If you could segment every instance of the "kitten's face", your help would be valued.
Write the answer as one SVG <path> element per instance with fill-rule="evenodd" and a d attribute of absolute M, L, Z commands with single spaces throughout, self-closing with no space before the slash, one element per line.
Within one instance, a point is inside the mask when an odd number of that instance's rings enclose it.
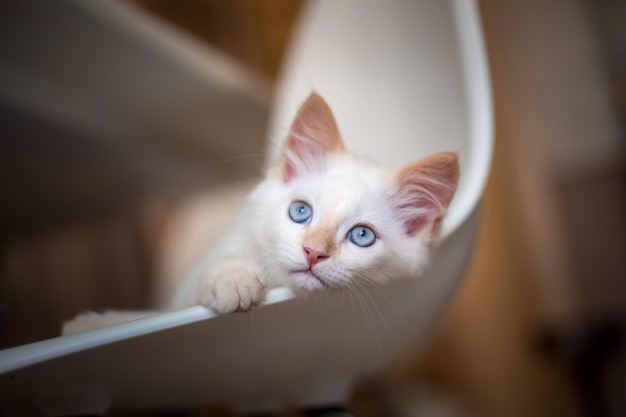
<path fill-rule="evenodd" d="M 273 213 L 271 225 L 273 238 L 270 244 L 272 255 L 283 272 L 287 273 L 289 284 L 308 290 L 339 285 L 348 285 L 355 281 L 372 281 L 379 282 L 396 275 L 415 272 L 426 260 L 426 249 L 424 240 L 407 238 L 402 222 L 395 215 L 391 198 L 395 183 L 390 173 L 345 154 L 328 156 L 323 170 L 295 178 L 287 184 L 279 183 L 274 185 L 280 190 L 268 209 Z"/>
<path fill-rule="evenodd" d="M 269 275 L 273 267 L 279 269 L 288 280 L 284 284 L 308 290 L 367 281 L 380 282 L 392 277 L 417 274 L 427 261 L 427 249 L 436 234 L 441 220 L 456 188 L 458 177 L 458 167 L 456 154 L 442 153 L 410 165 L 397 172 L 390 172 L 347 154 L 331 112 L 321 96 L 312 94 L 298 112 L 291 127 L 282 155 L 270 171 L 267 179 L 252 196 L 264 222 L 261 234 L 267 237 L 265 257 Z"/>

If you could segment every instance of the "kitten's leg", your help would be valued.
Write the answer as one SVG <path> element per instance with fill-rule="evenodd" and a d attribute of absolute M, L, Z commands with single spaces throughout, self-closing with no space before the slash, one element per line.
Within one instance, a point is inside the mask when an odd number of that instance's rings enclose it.
<path fill-rule="evenodd" d="M 136 320 L 152 316 L 157 315 L 159 311 L 108 311 L 101 313 L 89 311 L 77 315 L 74 319 L 64 322 L 62 330 L 62 335 L 67 335 L 94 329 L 113 325 Z"/>
<path fill-rule="evenodd" d="M 197 277 L 197 283 L 195 299 L 195 304 L 200 304 L 213 310 L 218 313 L 226 313 L 236 311 L 246 311 L 262 301 L 267 287 L 267 283 L 260 270 L 254 262 L 246 259 L 228 259 L 213 265 Z"/>

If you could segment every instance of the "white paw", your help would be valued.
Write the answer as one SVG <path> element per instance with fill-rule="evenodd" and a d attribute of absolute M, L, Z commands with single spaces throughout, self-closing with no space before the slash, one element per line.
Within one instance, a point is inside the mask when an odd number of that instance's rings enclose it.
<path fill-rule="evenodd" d="M 265 293 L 266 283 L 253 263 L 243 260 L 236 260 L 217 265 L 209 270 L 200 280 L 198 290 L 198 302 L 220 314 L 238 311 L 246 311 L 262 301 Z"/>
<path fill-rule="evenodd" d="M 62 335 L 67 335 L 86 331 L 106 326 L 107 324 L 103 322 L 101 314 L 92 311 L 88 311 L 80 314 L 72 320 L 64 322 L 62 330 Z"/>
<path fill-rule="evenodd" d="M 67 335 L 86 331 L 109 326 L 122 323 L 141 319 L 156 315 L 158 311 L 108 311 L 101 313 L 91 311 L 87 311 L 78 315 L 73 319 L 64 323 L 62 330 L 62 335 Z"/>

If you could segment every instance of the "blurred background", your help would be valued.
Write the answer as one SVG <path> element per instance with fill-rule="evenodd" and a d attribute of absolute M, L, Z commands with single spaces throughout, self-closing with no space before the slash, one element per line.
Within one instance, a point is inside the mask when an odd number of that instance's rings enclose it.
<path fill-rule="evenodd" d="M 123 39 L 107 29 L 119 16 L 90 21 L 82 9 L 99 8 L 99 2 L 82 2 L 80 7 L 65 7 L 63 2 L 3 2 L 0 6 L 0 280 L 0 349 L 57 336 L 62 322 L 87 309 L 151 307 L 161 295 L 153 282 L 176 272 L 185 261 L 172 249 L 180 232 L 195 228 L 189 224 L 202 200 L 202 189 L 237 180 L 245 188 L 261 171 L 271 97 L 288 40 L 304 1 L 280 0 L 126 0 L 136 13 L 157 21 L 163 30 L 155 34 L 138 19 Z M 626 178 L 624 128 L 626 112 L 626 0 L 483 0 L 479 2 L 490 65 L 495 106 L 495 156 L 483 203 L 476 252 L 466 278 L 453 301 L 429 350 L 388 378 L 404 386 L 416 381 L 427 382 L 484 416 L 626 416 L 626 346 L 623 339 L 626 320 Z M 185 48 L 173 47 L 178 38 L 185 38 Z M 77 30 L 90 42 L 75 42 Z M 178 76 L 185 62 L 185 77 Z"/>

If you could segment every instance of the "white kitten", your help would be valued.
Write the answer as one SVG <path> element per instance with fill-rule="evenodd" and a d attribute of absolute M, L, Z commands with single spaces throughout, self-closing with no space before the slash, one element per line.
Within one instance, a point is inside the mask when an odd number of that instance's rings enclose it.
<path fill-rule="evenodd" d="M 458 177 L 457 155 L 450 153 L 438 154 L 393 173 L 347 153 L 330 109 L 319 95 L 313 93 L 300 109 L 292 125 L 283 153 L 271 168 L 266 178 L 247 198 L 232 230 L 186 279 L 175 294 L 172 307 L 177 308 L 201 304 L 221 313 L 248 309 L 262 300 L 266 288 L 289 286 L 297 292 L 344 285 L 353 280 L 365 279 L 381 282 L 393 277 L 418 274 L 427 262 L 427 249 L 435 236 L 440 222 L 456 188 Z"/>
<path fill-rule="evenodd" d="M 204 258 L 181 283 L 174 295 L 170 307 L 174 309 L 200 304 L 222 313 L 247 310 L 261 302 L 267 289 L 280 286 L 287 286 L 298 292 L 342 286 L 356 280 L 385 281 L 392 278 L 419 274 L 428 261 L 428 249 L 436 238 L 441 221 L 456 189 L 459 173 L 457 158 L 455 153 L 439 153 L 394 172 L 383 169 L 347 153 L 331 111 L 323 99 L 314 93 L 304 103 L 295 117 L 282 153 L 268 171 L 267 176 L 246 199 L 231 230 Z"/>

